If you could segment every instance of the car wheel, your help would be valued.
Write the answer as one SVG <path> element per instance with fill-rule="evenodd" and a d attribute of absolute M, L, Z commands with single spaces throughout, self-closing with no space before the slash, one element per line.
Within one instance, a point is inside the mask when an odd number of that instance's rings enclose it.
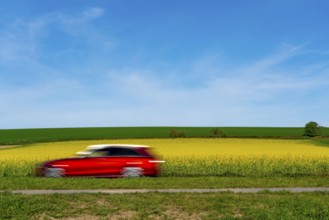
<path fill-rule="evenodd" d="M 124 167 L 122 171 L 122 177 L 139 177 L 143 176 L 143 169 L 139 167 Z"/>
<path fill-rule="evenodd" d="M 44 176 L 47 177 L 55 178 L 59 178 L 64 176 L 64 169 L 60 168 L 46 168 L 45 171 Z"/>

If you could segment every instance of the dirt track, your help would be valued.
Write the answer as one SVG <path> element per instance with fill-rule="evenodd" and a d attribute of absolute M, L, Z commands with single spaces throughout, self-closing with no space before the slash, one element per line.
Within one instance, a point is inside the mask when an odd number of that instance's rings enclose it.
<path fill-rule="evenodd" d="M 329 192 L 329 187 L 311 187 L 307 188 L 232 188 L 210 189 L 113 189 L 109 190 L 105 189 L 93 190 L 1 190 L 0 192 L 8 192 L 16 194 L 28 194 L 32 195 L 32 194 L 36 195 L 45 194 L 64 194 L 87 193 L 93 193 L 116 194 L 120 194 L 143 193 L 218 193 L 222 192 L 243 193 L 248 193 L 271 192 L 289 192 L 293 193 L 312 192 Z"/>
<path fill-rule="evenodd" d="M 2 149 L 13 148 L 18 146 L 20 145 L 0 145 L 0 151 Z"/>

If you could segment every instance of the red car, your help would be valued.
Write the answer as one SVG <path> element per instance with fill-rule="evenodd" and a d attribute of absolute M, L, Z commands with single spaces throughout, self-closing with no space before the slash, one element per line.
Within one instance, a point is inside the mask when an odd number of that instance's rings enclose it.
<path fill-rule="evenodd" d="M 152 176 L 158 176 L 159 172 L 159 164 L 165 162 L 155 158 L 150 152 L 148 146 L 119 144 L 102 144 L 100 145 L 92 145 L 87 147 L 86 151 L 81 152 L 77 152 L 77 157 L 49 161 L 42 164 L 37 169 L 37 175 L 41 176 L 50 177 L 79 176 L 108 177 L 129 177 Z"/>

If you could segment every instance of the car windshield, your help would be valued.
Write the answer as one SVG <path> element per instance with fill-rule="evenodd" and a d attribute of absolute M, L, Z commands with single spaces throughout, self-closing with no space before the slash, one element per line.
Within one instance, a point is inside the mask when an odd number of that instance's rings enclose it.
<path fill-rule="evenodd" d="M 81 151 L 74 153 L 78 156 L 87 156 L 93 153 L 95 150 L 86 150 L 85 151 Z"/>

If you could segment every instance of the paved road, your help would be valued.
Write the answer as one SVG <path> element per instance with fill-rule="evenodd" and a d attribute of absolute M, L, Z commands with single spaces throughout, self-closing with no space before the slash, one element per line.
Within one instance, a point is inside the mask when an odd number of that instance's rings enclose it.
<path fill-rule="evenodd" d="M 329 187 L 310 187 L 306 188 L 231 188 L 209 189 L 107 189 L 85 190 L 6 190 L 0 190 L 0 192 L 10 192 L 16 194 L 27 194 L 31 195 L 44 194 L 63 194 L 86 193 L 94 193 L 115 194 L 120 194 L 143 193 L 155 193 L 153 192 L 162 193 L 216 193 L 221 192 L 244 193 L 255 193 L 267 191 L 270 192 L 279 192 L 284 191 L 293 193 L 312 192 L 329 192 Z"/>

